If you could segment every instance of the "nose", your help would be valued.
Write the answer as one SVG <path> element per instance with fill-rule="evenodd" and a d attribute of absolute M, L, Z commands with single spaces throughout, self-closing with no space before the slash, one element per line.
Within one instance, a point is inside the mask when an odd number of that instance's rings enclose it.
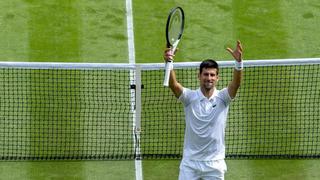
<path fill-rule="evenodd" d="M 210 75 L 209 74 L 208 79 L 214 79 L 216 77 L 214 75 Z"/>

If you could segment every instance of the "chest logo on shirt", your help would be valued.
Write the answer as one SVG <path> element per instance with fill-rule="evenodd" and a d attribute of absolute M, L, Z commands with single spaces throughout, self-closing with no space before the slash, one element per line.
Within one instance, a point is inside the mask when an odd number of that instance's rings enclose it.
<path fill-rule="evenodd" d="M 214 104 L 213 103 L 212 108 L 215 108 L 216 106 L 216 104 Z"/>

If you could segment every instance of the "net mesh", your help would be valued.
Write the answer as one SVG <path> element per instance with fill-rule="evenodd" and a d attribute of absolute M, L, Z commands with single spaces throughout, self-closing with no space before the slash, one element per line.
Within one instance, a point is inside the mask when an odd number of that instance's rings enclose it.
<path fill-rule="evenodd" d="M 320 90 L 319 92 L 320 84 L 320 65 L 295 65 L 293 66 L 281 66 L 249 67 L 245 69 L 244 78 L 235 101 L 231 103 L 226 131 L 226 155 L 230 158 L 314 158 L 320 156 L 320 142 L 319 138 L 320 134 Z M 143 153 L 144 157 L 181 157 L 183 145 L 184 116 L 183 107 L 179 101 L 172 97 L 171 93 L 162 88 L 156 79 L 161 73 L 154 71 L 148 71 L 143 77 L 143 82 L 148 88 L 143 90 L 143 111 L 142 119 L 145 138 L 141 140 Z M 189 69 L 176 70 L 177 77 L 184 86 L 196 90 L 199 86 L 197 78 L 198 69 Z M 220 79 L 217 89 L 227 87 L 232 78 L 232 68 L 222 68 L 219 73 Z"/>
<path fill-rule="evenodd" d="M 184 117 L 183 106 L 173 95 L 169 89 L 162 86 L 163 68 L 142 68 L 141 77 L 142 88 L 141 93 L 141 126 L 140 139 L 137 140 L 133 132 L 134 107 L 132 90 L 134 90 L 134 73 L 123 65 L 117 68 L 101 69 L 36 69 L 8 67 L 0 68 L 0 160 L 47 160 L 88 159 L 93 160 L 132 159 L 136 158 L 136 148 L 140 147 L 142 159 L 165 158 L 182 158 L 184 127 Z M 320 64 L 304 64 L 298 65 L 251 66 L 245 68 L 243 82 L 235 100 L 231 103 L 226 131 L 226 154 L 228 158 L 320 158 L 320 152 L 320 90 Z M 177 77 L 183 86 L 196 90 L 199 86 L 197 77 L 198 69 L 197 65 L 176 69 Z M 233 67 L 224 67 L 220 69 L 220 79 L 217 89 L 225 88 L 232 79 Z"/>
<path fill-rule="evenodd" d="M 102 71 L 104 70 L 63 70 L 59 69 L 53 70 L 47 69 L 43 70 L 23 69 L 0 69 L 0 158 L 9 160 L 22 159 L 112 159 L 133 158 L 132 127 L 132 122 L 128 120 L 133 117 L 130 108 L 130 82 L 128 79 L 128 71 L 122 70 Z"/>

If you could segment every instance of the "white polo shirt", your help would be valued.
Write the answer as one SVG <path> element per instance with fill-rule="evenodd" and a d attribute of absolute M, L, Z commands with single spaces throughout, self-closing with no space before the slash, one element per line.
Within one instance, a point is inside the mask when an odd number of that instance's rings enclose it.
<path fill-rule="evenodd" d="M 229 105 L 232 100 L 228 92 L 227 87 L 219 91 L 215 89 L 214 94 L 210 98 L 206 98 L 203 94 L 200 89 L 196 90 L 191 90 L 184 87 L 182 95 L 178 98 L 184 105 L 185 117 L 186 125 L 184 143 L 184 147 L 183 158 L 200 161 L 219 160 L 225 158 L 225 143 L 224 141 L 226 124 Z"/>

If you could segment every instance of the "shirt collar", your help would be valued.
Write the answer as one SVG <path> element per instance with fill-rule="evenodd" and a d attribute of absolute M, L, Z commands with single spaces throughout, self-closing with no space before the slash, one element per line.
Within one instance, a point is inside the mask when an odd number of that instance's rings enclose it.
<path fill-rule="evenodd" d="M 198 95 L 201 101 L 202 100 L 206 99 L 210 100 L 214 98 L 217 94 L 218 93 L 216 88 L 214 88 L 214 92 L 210 98 L 205 97 L 202 92 L 200 88 L 196 91 L 198 91 Z"/>

